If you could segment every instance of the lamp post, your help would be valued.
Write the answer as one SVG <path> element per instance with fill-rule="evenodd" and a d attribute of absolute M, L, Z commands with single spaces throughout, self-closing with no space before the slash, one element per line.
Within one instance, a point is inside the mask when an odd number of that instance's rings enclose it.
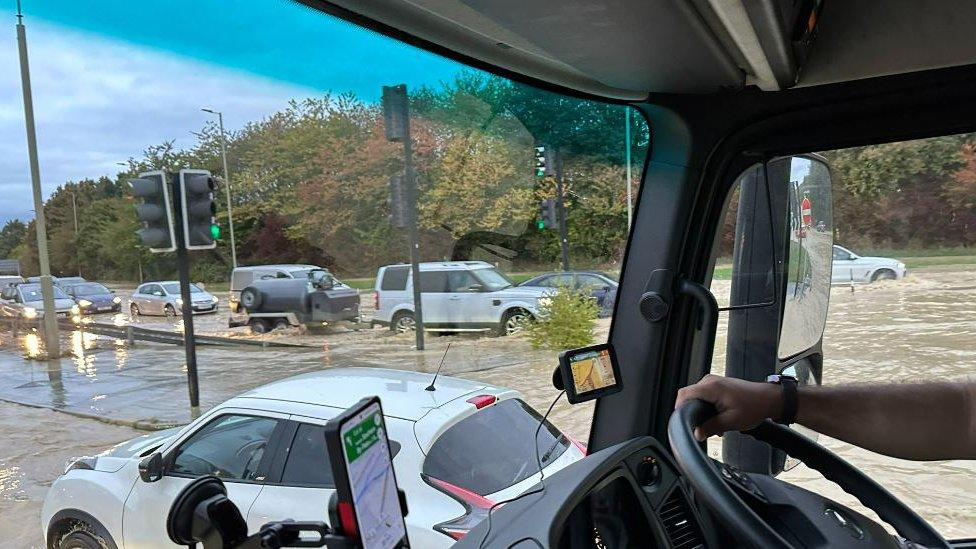
<path fill-rule="evenodd" d="M 230 189 L 230 179 L 226 154 L 225 133 L 222 116 L 222 112 L 213 110 L 206 108 L 202 108 L 201 111 L 217 115 L 219 124 L 220 134 L 221 152 L 223 168 L 228 216 L 228 221 L 232 258 L 233 268 L 237 268 L 236 247 L 232 214 L 231 196 Z"/>

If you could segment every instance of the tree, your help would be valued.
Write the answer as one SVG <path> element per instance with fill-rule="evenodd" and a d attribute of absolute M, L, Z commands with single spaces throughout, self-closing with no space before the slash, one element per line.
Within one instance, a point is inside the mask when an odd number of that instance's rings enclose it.
<path fill-rule="evenodd" d="M 8 220 L 0 231 L 0 258 L 10 258 L 16 248 L 22 244 L 27 232 L 27 227 L 23 222 L 18 219 Z"/>

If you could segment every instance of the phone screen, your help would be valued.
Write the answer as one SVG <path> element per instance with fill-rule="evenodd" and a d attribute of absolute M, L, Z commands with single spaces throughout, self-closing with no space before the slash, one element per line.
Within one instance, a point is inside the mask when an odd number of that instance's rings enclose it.
<path fill-rule="evenodd" d="M 379 404 L 375 401 L 356 413 L 340 426 L 340 436 L 353 504 L 364 549 L 389 549 L 401 546 L 406 536 L 406 529 L 400 505 L 385 425 Z"/>

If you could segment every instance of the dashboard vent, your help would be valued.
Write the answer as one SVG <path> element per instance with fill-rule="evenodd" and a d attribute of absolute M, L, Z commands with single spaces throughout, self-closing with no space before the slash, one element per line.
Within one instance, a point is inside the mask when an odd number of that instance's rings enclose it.
<path fill-rule="evenodd" d="M 676 549 L 689 549 L 704 548 L 704 541 L 698 524 L 683 493 L 679 488 L 675 488 L 664 502 L 659 511 L 660 518 L 672 547 Z"/>

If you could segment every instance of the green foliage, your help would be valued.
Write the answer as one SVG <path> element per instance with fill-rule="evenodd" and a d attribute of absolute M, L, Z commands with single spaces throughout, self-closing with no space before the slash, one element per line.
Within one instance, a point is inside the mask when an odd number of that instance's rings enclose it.
<path fill-rule="evenodd" d="M 15 250 L 23 241 L 27 232 L 27 227 L 21 220 L 15 219 L 6 223 L 0 231 L 0 258 L 10 258 Z"/>
<path fill-rule="evenodd" d="M 579 290 L 567 287 L 561 287 L 547 300 L 543 300 L 540 305 L 538 318 L 526 326 L 525 332 L 533 348 L 544 348 L 556 351 L 585 346 L 592 343 L 598 314 L 598 306 L 595 299 L 585 290 Z"/>

